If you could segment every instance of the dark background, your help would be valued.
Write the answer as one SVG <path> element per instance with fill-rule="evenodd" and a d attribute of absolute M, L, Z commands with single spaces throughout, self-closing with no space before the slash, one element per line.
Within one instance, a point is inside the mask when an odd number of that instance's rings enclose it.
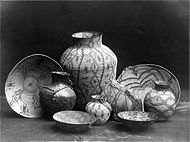
<path fill-rule="evenodd" d="M 182 88 L 188 88 L 189 78 L 189 1 L 140 1 L 126 1 L 121 2 L 112 1 L 106 2 L 78 1 L 68 2 L 64 1 L 54 2 L 48 1 L 50 2 L 1 2 L 1 86 L 2 92 L 4 89 L 4 84 L 8 74 L 17 62 L 26 56 L 35 53 L 43 53 L 53 58 L 58 61 L 62 53 L 66 49 L 72 44 L 71 34 L 78 31 L 90 30 L 103 32 L 103 43 L 112 49 L 119 59 L 117 77 L 126 66 L 144 63 L 151 63 L 158 64 L 165 67 L 175 74 L 179 81 Z"/>

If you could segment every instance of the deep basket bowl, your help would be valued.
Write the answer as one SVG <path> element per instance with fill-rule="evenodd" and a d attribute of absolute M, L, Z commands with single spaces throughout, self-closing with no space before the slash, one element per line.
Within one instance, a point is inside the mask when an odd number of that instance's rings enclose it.
<path fill-rule="evenodd" d="M 82 132 L 87 130 L 91 128 L 91 126 L 95 123 L 96 119 L 94 115 L 85 112 L 79 111 L 62 111 L 58 112 L 53 115 L 53 119 L 54 119 L 58 128 L 66 132 Z"/>
<path fill-rule="evenodd" d="M 7 78 L 5 86 L 5 90 L 6 98 L 11 108 L 17 113 L 25 117 L 32 118 L 40 117 L 42 114 L 42 110 L 40 104 L 39 93 L 40 89 L 42 86 L 50 84 L 52 80 L 51 77 L 51 72 L 54 71 L 61 71 L 63 70 L 59 63 L 57 62 L 53 59 L 45 55 L 41 54 L 33 54 L 31 55 L 26 57 L 16 64 L 9 74 Z"/>
<path fill-rule="evenodd" d="M 128 129 L 132 131 L 135 130 L 139 130 L 148 128 L 157 118 L 157 115 L 153 113 L 140 111 L 122 111 L 117 114 L 117 116 L 119 119 L 119 121 L 121 121 L 127 130 Z"/>

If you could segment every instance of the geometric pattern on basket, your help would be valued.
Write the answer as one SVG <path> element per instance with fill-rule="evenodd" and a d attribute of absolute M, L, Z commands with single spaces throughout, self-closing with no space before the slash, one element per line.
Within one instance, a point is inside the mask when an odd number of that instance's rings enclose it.
<path fill-rule="evenodd" d="M 98 102 L 89 102 L 86 106 L 85 110 L 89 113 L 93 114 L 96 118 L 96 124 L 102 124 L 107 123 L 105 122 L 109 119 L 110 113 L 110 112 L 108 108 L 102 104 Z"/>
<path fill-rule="evenodd" d="M 109 81 L 111 79 L 115 79 L 116 77 L 116 73 L 117 59 L 113 52 L 107 47 L 101 44 L 100 43 L 99 39 L 97 39 L 98 37 L 88 42 L 81 43 L 67 49 L 63 54 L 60 60 L 61 64 L 65 70 L 71 74 L 71 78 L 74 83 L 74 88 L 79 97 L 77 97 L 77 101 L 78 107 L 83 106 L 83 109 L 87 103 L 91 100 L 91 96 L 94 95 L 99 95 L 104 89 L 106 85 Z"/>
<path fill-rule="evenodd" d="M 148 114 L 150 113 L 138 111 L 128 111 L 126 112 L 122 112 L 118 114 L 121 118 L 134 121 L 149 121 L 154 119 L 149 116 L 152 116 Z"/>
<path fill-rule="evenodd" d="M 28 117 L 39 117 L 41 114 L 41 108 L 39 98 L 39 92 L 42 86 L 45 86 L 51 83 L 51 71 L 59 71 L 61 70 L 61 66 L 59 66 L 59 64 L 49 57 L 44 55 L 38 54 L 33 54 L 35 55 L 28 56 L 20 61 L 12 70 L 8 76 L 5 86 L 5 91 L 7 100 L 12 109 L 23 116 Z M 24 86 L 27 85 L 29 86 Z"/>
<path fill-rule="evenodd" d="M 152 96 L 151 93 L 148 93 L 145 100 L 145 104 L 146 104 L 147 104 L 148 107 L 146 107 L 146 105 L 145 105 L 146 108 L 146 110 L 154 110 L 152 111 L 158 114 L 158 115 L 162 115 L 163 113 L 163 117 L 168 117 L 174 112 L 176 105 L 175 100 L 176 100 L 174 96 L 168 96 L 162 97 L 162 95 L 160 95 Z M 168 103 L 169 102 L 171 103 Z"/>
<path fill-rule="evenodd" d="M 111 104 L 112 108 L 115 113 L 122 111 L 133 110 L 142 110 L 142 105 L 141 100 L 136 98 L 128 92 L 123 90 L 122 87 L 119 87 L 116 82 L 116 84 L 111 81 L 112 82 L 108 83 L 105 89 L 100 96 L 100 99 L 104 100 Z"/>
<path fill-rule="evenodd" d="M 168 90 L 172 92 L 175 96 L 176 100 L 176 102 L 178 102 L 181 94 L 179 84 L 175 76 L 170 72 L 166 69 L 160 66 L 152 64 L 141 64 L 143 65 L 138 65 L 132 66 L 125 68 L 121 74 L 118 78 L 117 81 L 122 84 L 129 89 L 143 88 L 150 87 L 154 88 L 155 86 L 155 82 L 158 81 L 163 81 L 169 84 L 169 88 Z"/>

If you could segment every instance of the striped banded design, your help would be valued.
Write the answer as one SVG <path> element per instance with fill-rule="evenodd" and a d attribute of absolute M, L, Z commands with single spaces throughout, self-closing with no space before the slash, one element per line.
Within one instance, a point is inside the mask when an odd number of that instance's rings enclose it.
<path fill-rule="evenodd" d="M 108 108 L 102 104 L 98 102 L 89 102 L 86 106 L 86 110 L 87 112 L 92 114 L 96 117 L 96 121 L 95 124 L 98 125 L 105 124 L 109 118 L 110 116 L 110 112 Z"/>

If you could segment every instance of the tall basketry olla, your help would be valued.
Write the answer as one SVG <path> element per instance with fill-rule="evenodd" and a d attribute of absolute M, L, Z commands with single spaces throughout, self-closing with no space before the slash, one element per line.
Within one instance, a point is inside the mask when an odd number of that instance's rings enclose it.
<path fill-rule="evenodd" d="M 79 32 L 72 35 L 74 43 L 73 46 L 69 47 L 62 55 L 60 61 L 61 64 L 66 71 L 71 74 L 71 78 L 74 84 L 74 89 L 77 95 L 76 105 L 75 108 L 80 110 L 84 110 L 86 105 L 90 100 L 91 102 L 91 96 L 94 95 L 100 95 L 101 93 L 104 89 L 109 80 L 114 79 L 116 78 L 117 58 L 115 54 L 106 46 L 102 44 L 102 33 L 96 32 Z"/>

